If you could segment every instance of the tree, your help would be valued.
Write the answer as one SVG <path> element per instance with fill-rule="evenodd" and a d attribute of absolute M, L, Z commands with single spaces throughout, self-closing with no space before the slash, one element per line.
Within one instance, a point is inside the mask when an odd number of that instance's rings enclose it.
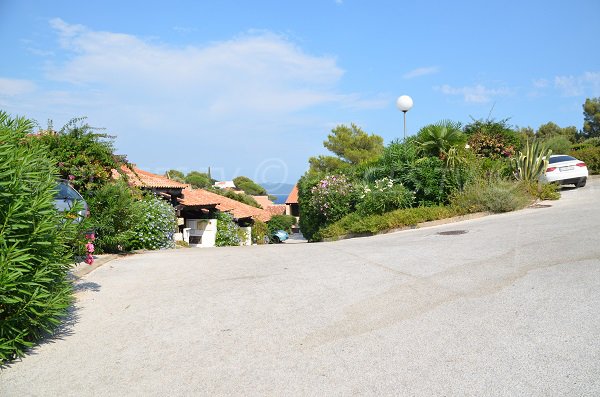
<path fill-rule="evenodd" d="M 583 129 L 583 133 L 585 138 L 600 137 L 600 97 L 595 98 L 587 98 L 583 106 L 584 122 Z"/>
<path fill-rule="evenodd" d="M 99 188 L 112 179 L 112 169 L 119 169 L 126 161 L 125 156 L 114 155 L 113 136 L 96 132 L 99 128 L 95 128 L 84 122 L 85 118 L 75 118 L 70 121 L 58 131 L 53 131 L 51 121 L 48 128 L 31 137 L 38 140 L 46 146 L 50 156 L 54 158 L 61 178 L 70 180 L 74 187 L 83 193 Z"/>
<path fill-rule="evenodd" d="M 575 142 L 577 131 L 576 127 L 571 126 L 564 128 L 559 127 L 558 125 L 552 122 L 547 122 L 549 123 L 544 124 L 539 127 L 536 135 L 538 138 L 547 139 L 552 138 L 558 136 L 562 136 L 572 142 Z"/>
<path fill-rule="evenodd" d="M 191 184 L 193 188 L 208 188 L 212 186 L 214 182 L 207 173 L 202 173 L 198 171 L 190 171 L 185 177 L 185 183 Z"/>
<path fill-rule="evenodd" d="M 448 120 L 443 120 L 435 124 L 431 124 L 424 127 L 417 133 L 417 141 L 421 147 L 428 155 L 440 157 L 441 158 L 446 156 L 451 148 L 464 144 L 466 140 L 466 136 L 461 130 L 461 123 Z"/>
<path fill-rule="evenodd" d="M 233 181 L 237 188 L 243 190 L 246 194 L 251 195 L 263 196 L 268 194 L 266 190 L 263 187 L 256 183 L 251 179 L 245 176 L 239 176 L 235 178 L 234 177 Z"/>
<path fill-rule="evenodd" d="M 183 172 L 173 169 L 172 169 L 165 172 L 165 176 L 170 179 L 181 183 L 185 183 L 185 176 Z"/>
<path fill-rule="evenodd" d="M 328 140 L 323 142 L 324 146 L 340 158 L 352 164 L 358 164 L 378 157 L 383 151 L 383 138 L 374 134 L 369 135 L 359 127 L 352 123 L 350 127 L 344 125 L 340 125 L 333 129 L 331 134 L 328 135 Z"/>
<path fill-rule="evenodd" d="M 309 158 L 310 170 L 316 172 L 324 171 L 329 172 L 333 172 L 342 169 L 348 165 L 356 165 L 370 161 L 379 157 L 383 151 L 383 138 L 377 135 L 364 132 L 361 128 L 352 123 L 350 127 L 343 125 L 339 125 L 333 129 L 327 140 L 323 142 L 324 147 L 336 155 L 338 157 L 330 156 L 321 156 Z"/>

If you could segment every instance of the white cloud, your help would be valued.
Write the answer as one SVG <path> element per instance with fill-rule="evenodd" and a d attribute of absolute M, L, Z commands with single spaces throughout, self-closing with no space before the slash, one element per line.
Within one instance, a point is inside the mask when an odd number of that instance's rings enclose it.
<path fill-rule="evenodd" d="M 491 101 L 494 97 L 510 95 L 512 90 L 504 87 L 498 88 L 488 88 L 480 84 L 474 86 L 454 87 L 447 85 L 445 85 L 436 88 L 444 94 L 449 95 L 458 95 L 463 96 L 465 102 L 472 103 L 486 103 Z"/>
<path fill-rule="evenodd" d="M 242 35 L 233 39 L 204 46 L 175 47 L 143 40 L 135 36 L 115 33 L 91 31 L 80 25 L 70 25 L 59 19 L 54 19 L 51 24 L 59 32 L 61 45 L 75 55 L 67 61 L 48 70 L 48 78 L 83 86 L 101 86 L 117 92 L 136 93 L 166 100 L 191 103 L 216 115 L 241 110 L 254 111 L 285 112 L 296 111 L 320 104 L 334 102 L 345 103 L 349 98 L 335 92 L 335 86 L 343 75 L 344 71 L 336 65 L 336 60 L 331 57 L 309 55 L 283 37 L 270 33 Z"/>
<path fill-rule="evenodd" d="M 439 72 L 439 67 L 435 66 L 431 67 L 423 67 L 417 68 L 406 73 L 403 76 L 404 79 L 411 79 L 427 75 L 435 74 Z"/>
<path fill-rule="evenodd" d="M 590 95 L 595 96 L 600 95 L 600 72 L 586 72 L 578 76 L 568 75 L 570 76 L 556 76 L 554 79 L 554 87 L 560 90 L 564 96 L 577 96 Z"/>
<path fill-rule="evenodd" d="M 539 89 L 548 87 L 549 85 L 549 81 L 546 79 L 542 79 L 544 78 L 535 80 L 532 82 L 534 87 Z"/>
<path fill-rule="evenodd" d="M 32 82 L 28 80 L 16 79 L 0 78 L 0 96 L 8 97 L 12 97 L 30 93 L 36 90 L 36 85 Z"/>

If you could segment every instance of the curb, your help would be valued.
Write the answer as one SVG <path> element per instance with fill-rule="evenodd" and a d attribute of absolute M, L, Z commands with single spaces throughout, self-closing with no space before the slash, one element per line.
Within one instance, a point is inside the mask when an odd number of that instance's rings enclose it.
<path fill-rule="evenodd" d="M 113 260 L 118 258 L 124 255 L 110 254 L 105 255 L 95 256 L 93 264 L 89 265 L 84 262 L 77 263 L 71 271 L 71 275 L 76 279 L 80 279 L 80 278 L 96 269 L 101 266 Z"/>
<path fill-rule="evenodd" d="M 321 241 L 325 242 L 329 242 L 354 238 L 361 237 L 368 237 L 378 235 L 388 234 L 403 231 L 415 229 L 424 228 L 448 224 L 475 219 L 491 215 L 494 213 L 489 212 L 478 212 L 475 213 L 447 218 L 437 220 L 422 222 L 415 225 L 408 226 L 380 231 L 375 233 L 365 232 L 367 233 L 351 233 L 335 237 L 326 238 Z"/>

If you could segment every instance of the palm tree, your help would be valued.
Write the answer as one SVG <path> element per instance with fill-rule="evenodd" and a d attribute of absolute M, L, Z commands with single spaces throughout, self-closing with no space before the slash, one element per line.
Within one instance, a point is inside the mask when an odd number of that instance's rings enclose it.
<path fill-rule="evenodd" d="M 432 156 L 437 156 L 441 158 L 445 158 L 450 149 L 462 145 L 466 140 L 466 136 L 462 131 L 460 122 L 454 122 L 450 120 L 442 120 L 437 123 L 428 125 L 422 128 L 417 135 L 417 141 L 425 153 Z"/>

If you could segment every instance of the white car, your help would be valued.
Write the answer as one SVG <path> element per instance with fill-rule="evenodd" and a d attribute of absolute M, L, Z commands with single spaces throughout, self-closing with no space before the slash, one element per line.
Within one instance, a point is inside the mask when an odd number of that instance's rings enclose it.
<path fill-rule="evenodd" d="M 552 155 L 549 159 L 549 163 L 544 175 L 543 179 L 548 182 L 555 182 L 561 184 L 573 184 L 577 187 L 585 187 L 588 175 L 588 170 L 586 164 L 582 161 L 567 155 Z"/>

